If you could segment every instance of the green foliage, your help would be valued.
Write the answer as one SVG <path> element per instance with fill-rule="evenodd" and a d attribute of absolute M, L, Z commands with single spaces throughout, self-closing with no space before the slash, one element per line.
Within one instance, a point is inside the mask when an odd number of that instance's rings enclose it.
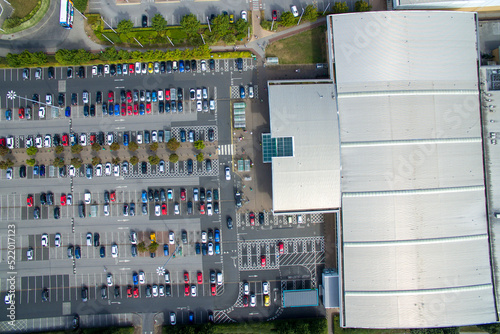
<path fill-rule="evenodd" d="M 202 154 L 201 152 L 197 154 L 196 157 L 196 158 L 198 162 L 202 162 L 204 159 L 204 157 L 203 152 Z"/>
<path fill-rule="evenodd" d="M 37 148 L 33 146 L 32 146 L 26 149 L 26 151 L 27 155 L 32 156 L 36 155 L 38 152 L 38 148 Z"/>
<path fill-rule="evenodd" d="M 27 50 L 25 50 L 19 54 L 8 53 L 6 57 L 7 62 L 10 67 L 21 67 L 46 64 L 48 62 L 46 53 L 40 52 L 36 52 L 32 53 Z"/>
<path fill-rule="evenodd" d="M 77 65 L 87 63 L 91 61 L 93 57 L 91 53 L 83 49 L 66 50 L 65 48 L 57 50 L 55 55 L 56 61 L 63 65 Z"/>
<path fill-rule="evenodd" d="M 140 252 L 144 252 L 148 250 L 148 249 L 145 245 L 144 241 L 141 241 L 137 246 L 137 250 Z"/>
<path fill-rule="evenodd" d="M 227 44 L 235 44 L 236 40 L 236 36 L 230 33 L 223 36 L 222 40 Z"/>
<path fill-rule="evenodd" d="M 21 18 L 17 17 L 12 17 L 7 19 L 6 19 L 3 25 L 4 28 L 10 29 L 20 25 L 22 23 Z"/>
<path fill-rule="evenodd" d="M 77 167 L 77 169 L 81 167 L 83 162 L 80 158 L 72 158 L 71 161 L 71 165 L 73 165 L 76 169 Z"/>
<path fill-rule="evenodd" d="M 93 166 L 95 166 L 101 163 L 101 158 L 96 156 L 94 157 L 93 157 L 91 162 Z"/>
<path fill-rule="evenodd" d="M 110 145 L 110 149 L 113 151 L 119 150 L 120 149 L 120 145 L 116 142 L 114 142 Z"/>
<path fill-rule="evenodd" d="M 139 160 L 137 157 L 138 156 L 131 156 L 129 160 L 130 164 L 134 165 L 138 165 L 137 164 Z"/>
<path fill-rule="evenodd" d="M 355 2 L 355 11 L 358 12 L 370 11 L 372 8 L 372 6 L 368 4 L 369 3 L 362 0 L 359 0 Z"/>
<path fill-rule="evenodd" d="M 493 323 L 489 324 L 477 325 L 478 328 L 491 334 L 496 334 L 500 333 L 500 323 Z"/>
<path fill-rule="evenodd" d="M 156 142 L 154 142 L 150 144 L 149 149 L 154 152 L 156 152 L 156 151 L 158 148 L 158 143 Z"/>
<path fill-rule="evenodd" d="M 84 12 L 86 10 L 87 6 L 87 4 L 88 0 L 73 0 L 74 7 L 76 7 L 80 12 Z M 77 14 L 76 12 L 75 15 Z"/>
<path fill-rule="evenodd" d="M 198 150 L 201 150 L 205 148 L 205 144 L 204 144 L 203 140 L 198 140 L 194 142 L 194 148 Z"/>
<path fill-rule="evenodd" d="M 64 147 L 61 145 L 59 145 L 55 147 L 55 152 L 56 154 L 60 154 L 64 152 Z"/>
<path fill-rule="evenodd" d="M 9 159 L 5 160 L 7 161 L 1 161 L 0 164 L 0 169 L 6 169 L 10 167 L 13 167 L 14 165 L 14 163 Z"/>
<path fill-rule="evenodd" d="M 61 167 L 65 166 L 65 162 L 63 158 L 58 157 L 56 158 L 55 158 L 52 164 L 56 167 Z"/>
<path fill-rule="evenodd" d="M 76 145 L 71 146 L 71 153 L 76 154 L 80 154 L 83 149 L 83 148 L 80 144 L 76 144 Z"/>
<path fill-rule="evenodd" d="M 273 29 L 273 31 L 277 30 L 277 27 L 278 25 L 276 21 L 273 26 L 272 21 L 262 20 L 261 23 L 261 27 L 266 30 L 271 31 L 271 26 Z"/>
<path fill-rule="evenodd" d="M 10 153 L 10 149 L 5 146 L 1 146 L 0 149 L 0 156 L 4 156 L 9 153 Z"/>
<path fill-rule="evenodd" d="M 36 164 L 36 160 L 32 158 L 33 159 L 27 159 L 26 162 L 27 165 L 32 167 Z"/>
<path fill-rule="evenodd" d="M 125 34 L 131 31 L 133 27 L 133 24 L 131 20 L 124 19 L 119 22 L 117 26 L 116 31 L 120 33 L 125 33 Z"/>
<path fill-rule="evenodd" d="M 13 16 L 5 20 L 3 27 L 5 29 L 11 29 L 18 26 L 34 17 L 35 15 L 40 9 L 42 5 L 42 1 L 38 1 L 38 2 L 35 6 L 27 15 L 23 17 Z M 14 15 L 15 13 L 16 15 L 17 11 L 15 8 Z"/>
<path fill-rule="evenodd" d="M 156 13 L 152 19 L 152 28 L 156 31 L 163 31 L 167 30 L 167 22 L 163 16 L 159 13 Z"/>
<path fill-rule="evenodd" d="M 118 60 L 118 54 L 117 50 L 113 47 L 108 47 L 100 54 L 99 58 L 103 61 L 114 61 Z"/>
<path fill-rule="evenodd" d="M 212 35 L 215 35 L 218 39 L 225 35 L 228 31 L 232 31 L 232 28 L 230 23 L 229 22 L 229 16 L 227 15 L 217 15 L 212 21 Z"/>
<path fill-rule="evenodd" d="M 148 247 L 149 252 L 151 253 L 155 253 L 159 246 L 159 244 L 155 241 L 153 241 Z"/>
<path fill-rule="evenodd" d="M 177 163 L 179 160 L 179 158 L 177 154 L 171 154 L 169 157 L 169 161 L 172 163 Z"/>
<path fill-rule="evenodd" d="M 112 164 L 117 165 L 119 164 L 121 160 L 120 159 L 119 157 L 116 157 L 112 158 Z"/>
<path fill-rule="evenodd" d="M 349 9 L 347 5 L 346 2 L 335 2 L 334 6 L 333 7 L 333 12 L 336 13 L 346 13 L 350 10 Z"/>
<path fill-rule="evenodd" d="M 99 152 L 101 149 L 101 145 L 98 143 L 96 142 L 91 145 L 91 149 L 96 152 Z"/>
<path fill-rule="evenodd" d="M 446 328 L 422 328 L 410 329 L 410 334 L 456 334 L 460 333 L 460 331 L 458 327 L 450 327 Z"/>
<path fill-rule="evenodd" d="M 316 8 L 312 5 L 308 5 L 305 9 L 303 16 L 303 19 L 311 22 L 315 22 L 316 21 L 318 16 L 318 12 Z"/>
<path fill-rule="evenodd" d="M 248 34 L 249 22 L 242 19 L 239 19 L 235 22 L 234 27 L 235 29 L 237 34 L 242 34 L 246 36 Z"/>
<path fill-rule="evenodd" d="M 192 14 L 185 15 L 181 20 L 180 24 L 183 29 L 188 35 L 197 34 L 200 28 L 200 22 L 195 15 L 191 13 Z"/>
<path fill-rule="evenodd" d="M 148 159 L 150 164 L 152 165 L 156 165 L 160 162 L 160 158 L 158 156 L 154 155 L 155 156 L 149 156 Z"/>
<path fill-rule="evenodd" d="M 128 149 L 129 151 L 134 152 L 138 149 L 139 146 L 138 145 L 135 141 L 131 141 L 130 143 L 129 141 Z"/>
<path fill-rule="evenodd" d="M 287 27 L 294 25 L 297 23 L 297 19 L 295 18 L 291 12 L 288 11 L 281 14 L 281 18 L 280 25 Z"/>
<path fill-rule="evenodd" d="M 179 148 L 180 144 L 177 140 L 176 138 L 171 138 L 167 143 L 167 148 L 172 151 L 174 152 Z"/>

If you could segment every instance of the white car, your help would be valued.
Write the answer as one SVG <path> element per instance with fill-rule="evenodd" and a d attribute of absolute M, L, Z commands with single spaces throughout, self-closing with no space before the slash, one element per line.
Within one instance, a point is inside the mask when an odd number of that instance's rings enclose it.
<path fill-rule="evenodd" d="M 215 111 L 215 102 L 212 98 L 209 102 L 209 107 L 210 111 Z"/>
<path fill-rule="evenodd" d="M 214 243 L 210 242 L 208 244 L 208 255 L 212 256 L 214 253 L 213 244 Z"/>
<path fill-rule="evenodd" d="M 117 244 L 113 244 L 111 248 L 111 253 L 113 258 L 117 258 L 118 256 L 118 248 Z"/>
<path fill-rule="evenodd" d="M 52 105 L 52 94 L 46 94 L 46 104 L 48 105 Z"/>
<path fill-rule="evenodd" d="M 101 177 L 103 172 L 103 168 L 102 164 L 98 164 L 96 167 L 96 176 L 100 177 L 100 175 Z"/>
<path fill-rule="evenodd" d="M 252 294 L 250 297 L 250 307 L 255 307 L 256 305 L 256 298 L 255 294 Z"/>
<path fill-rule="evenodd" d="M 44 233 L 41 238 L 41 243 L 42 247 L 48 247 L 48 234 Z"/>
<path fill-rule="evenodd" d="M 268 295 L 269 293 L 269 283 L 267 282 L 263 282 L 263 293 L 264 295 Z"/>
<path fill-rule="evenodd" d="M 241 11 L 241 19 L 242 19 L 246 21 L 247 21 L 247 12 L 245 11 Z"/>
<path fill-rule="evenodd" d="M 114 165 L 113 168 L 113 172 L 115 177 L 118 177 L 120 172 L 120 169 L 119 165 Z"/>
<path fill-rule="evenodd" d="M 244 282 L 243 287 L 244 296 L 245 295 L 249 295 L 250 291 L 250 287 L 248 282 Z"/>
<path fill-rule="evenodd" d="M 108 133 L 107 136 L 107 144 L 110 145 L 112 144 L 114 140 L 113 137 L 113 133 Z"/>
<path fill-rule="evenodd" d="M 202 90 L 199 88 L 197 88 L 196 93 L 196 98 L 197 100 L 201 100 L 202 98 Z"/>
<path fill-rule="evenodd" d="M 69 175 L 70 177 L 74 177 L 76 173 L 76 170 L 74 166 L 72 165 L 70 165 L 69 168 Z"/>
<path fill-rule="evenodd" d="M 106 64 L 104 67 L 104 72 L 105 74 L 109 74 L 110 72 L 110 65 Z"/>
<path fill-rule="evenodd" d="M 66 205 L 72 205 L 72 194 L 67 194 L 66 199 Z"/>
<path fill-rule="evenodd" d="M 136 62 L 135 65 L 135 71 L 136 73 L 140 73 L 141 71 L 141 64 L 140 62 Z"/>
<path fill-rule="evenodd" d="M 51 137 L 50 135 L 46 135 L 44 139 L 44 147 L 51 147 Z"/>
<path fill-rule="evenodd" d="M 40 107 L 39 110 L 39 118 L 45 118 L 45 107 Z"/>
<path fill-rule="evenodd" d="M 112 274 L 107 274 L 107 285 L 109 286 L 113 286 L 113 281 Z"/>
<path fill-rule="evenodd" d="M 109 216 L 110 212 L 110 208 L 109 204 L 104 204 L 103 209 L 104 214 L 105 216 Z"/>
<path fill-rule="evenodd" d="M 92 233 L 88 232 L 86 238 L 87 242 L 87 246 L 92 246 Z"/>
<path fill-rule="evenodd" d="M 197 112 L 201 112 L 202 110 L 202 102 L 201 100 L 197 100 L 196 105 Z"/>
<path fill-rule="evenodd" d="M 176 325 L 176 314 L 174 312 L 170 312 L 170 321 L 171 325 Z"/>
<path fill-rule="evenodd" d="M 291 6 L 291 11 L 294 17 L 298 17 L 299 15 L 298 11 L 296 6 L 292 5 L 294 6 Z"/>
<path fill-rule="evenodd" d="M 159 204 L 156 204 L 155 207 L 155 214 L 156 216 L 160 216 L 161 214 L 161 209 Z"/>
<path fill-rule="evenodd" d="M 33 249 L 30 247 L 27 251 L 27 260 L 29 261 L 33 260 Z"/>
<path fill-rule="evenodd" d="M 54 241 L 55 247 L 60 247 L 61 245 L 61 235 L 60 233 L 56 233 L 55 236 Z"/>
<path fill-rule="evenodd" d="M 92 75 L 97 75 L 97 66 L 94 65 L 92 68 Z"/>
<path fill-rule="evenodd" d="M 140 271 L 139 274 L 139 283 L 141 284 L 145 284 L 145 273 L 142 271 Z"/>
<path fill-rule="evenodd" d="M 128 66 L 127 64 L 123 64 L 122 67 L 122 72 L 125 76 L 128 72 Z"/>
<path fill-rule="evenodd" d="M 11 179 L 12 179 L 13 174 L 13 170 L 10 166 L 8 169 L 7 167 L 6 174 L 6 179 L 10 180 Z"/>
<path fill-rule="evenodd" d="M 110 164 L 109 162 L 105 164 L 105 174 L 108 176 L 110 176 L 112 172 L 111 162 Z"/>
<path fill-rule="evenodd" d="M 154 144 L 154 142 L 158 142 L 158 132 L 155 130 L 154 129 L 151 133 L 151 140 Z"/>
<path fill-rule="evenodd" d="M 142 133 L 137 133 L 136 139 L 137 143 L 138 144 L 142 144 L 143 142 L 142 137 Z"/>
<path fill-rule="evenodd" d="M 158 167 L 159 165 L 159 171 L 160 173 L 164 173 L 165 171 L 165 162 L 164 160 L 160 160 Z"/>
<path fill-rule="evenodd" d="M 163 285 L 159 285 L 159 296 L 161 296 L 161 297 L 165 296 L 165 290 Z"/>
<path fill-rule="evenodd" d="M 202 90 L 202 95 L 203 99 L 208 99 L 208 92 L 206 87 L 203 87 Z"/>
<path fill-rule="evenodd" d="M 30 135 L 26 140 L 25 147 L 26 145 L 26 148 L 32 147 L 33 145 L 33 139 Z"/>
<path fill-rule="evenodd" d="M 158 285 L 154 284 L 152 287 L 152 293 L 153 297 L 158 297 Z"/>
<path fill-rule="evenodd" d="M 202 243 L 206 243 L 207 241 L 207 233 L 206 231 L 202 231 L 201 235 L 201 239 Z"/>
<path fill-rule="evenodd" d="M 135 231 L 131 231 L 130 236 L 130 238 L 131 244 L 135 244 L 133 245 L 137 244 L 137 233 Z"/>
<path fill-rule="evenodd" d="M 212 204 L 211 203 L 207 203 L 206 207 L 207 209 L 207 215 L 210 216 L 213 214 L 212 208 Z"/>
<path fill-rule="evenodd" d="M 90 192 L 88 191 L 86 192 L 85 192 L 84 196 L 84 200 L 85 204 L 89 204 L 91 203 L 91 199 L 92 197 Z"/>
<path fill-rule="evenodd" d="M 88 104 L 89 102 L 89 93 L 87 91 L 83 91 L 82 98 L 82 100 L 84 104 Z"/>
<path fill-rule="evenodd" d="M 170 231 L 169 234 L 169 244 L 174 244 L 175 240 L 175 233 L 172 231 Z"/>
<path fill-rule="evenodd" d="M 175 203 L 174 208 L 174 213 L 177 215 L 181 214 L 180 213 L 179 204 L 177 203 Z"/>
<path fill-rule="evenodd" d="M 201 60 L 200 65 L 201 63 L 201 71 L 206 71 L 206 62 L 205 60 Z"/>
<path fill-rule="evenodd" d="M 7 136 L 6 144 L 7 142 L 7 146 L 9 149 L 13 149 L 14 147 L 14 137 L 10 136 L 8 138 Z"/>
<path fill-rule="evenodd" d="M 196 297 L 197 293 L 197 289 L 196 285 L 192 284 L 194 285 L 191 285 L 191 295 L 192 297 Z"/>
<path fill-rule="evenodd" d="M 159 63 L 160 62 L 155 62 L 154 65 L 154 73 L 158 74 L 160 72 Z"/>
<path fill-rule="evenodd" d="M 43 143 L 42 138 L 39 134 L 35 139 L 35 145 L 37 148 L 41 148 L 43 147 Z"/>
<path fill-rule="evenodd" d="M 80 135 L 80 145 L 85 146 L 87 145 L 87 138 L 86 134 L 81 133 L 83 134 Z"/>
<path fill-rule="evenodd" d="M 159 101 L 163 101 L 164 100 L 163 89 L 159 89 L 158 92 L 158 99 Z"/>
<path fill-rule="evenodd" d="M 230 168 L 227 165 L 225 168 L 225 174 L 226 180 L 231 180 Z"/>

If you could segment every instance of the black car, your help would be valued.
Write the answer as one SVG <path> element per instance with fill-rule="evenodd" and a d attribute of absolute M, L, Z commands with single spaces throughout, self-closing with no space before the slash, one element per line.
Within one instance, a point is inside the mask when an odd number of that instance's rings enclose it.
<path fill-rule="evenodd" d="M 107 115 L 108 113 L 108 106 L 105 102 L 103 105 L 102 103 L 102 111 L 103 115 Z"/>
<path fill-rule="evenodd" d="M 137 247 L 136 245 L 132 245 L 131 248 L 131 253 L 133 257 L 136 257 L 137 255 Z"/>
<path fill-rule="evenodd" d="M 66 175 L 66 167 L 59 167 L 59 176 L 61 177 L 65 177 Z"/>
<path fill-rule="evenodd" d="M 85 68 L 83 66 L 79 67 L 78 75 L 80 79 L 81 77 L 82 79 L 85 78 Z"/>
<path fill-rule="evenodd" d="M 104 146 L 104 134 L 103 132 L 99 132 L 99 134 L 97 136 L 97 140 L 98 144 L 102 146 L 103 144 Z"/>
<path fill-rule="evenodd" d="M 100 240 L 99 242 L 100 236 L 99 238 L 99 233 L 94 233 L 94 247 L 98 247 L 100 244 Z"/>
<path fill-rule="evenodd" d="M 96 102 L 97 104 L 101 104 L 102 102 L 102 93 L 101 91 L 97 91 L 96 94 Z"/>
<path fill-rule="evenodd" d="M 83 288 L 82 286 L 82 294 L 81 292 L 82 300 L 83 302 L 87 302 L 88 298 L 88 288 L 84 286 Z"/>
<path fill-rule="evenodd" d="M 215 70 L 215 63 L 214 59 L 210 59 L 209 64 L 210 71 L 211 70 Z"/>
<path fill-rule="evenodd" d="M 165 102 L 161 101 L 159 103 L 159 113 L 164 113 L 164 103 Z"/>
<path fill-rule="evenodd" d="M 186 72 L 190 72 L 191 70 L 191 65 L 190 67 L 191 62 L 188 60 L 186 60 L 185 63 L 185 70 Z"/>
<path fill-rule="evenodd" d="M 192 71 L 196 71 L 197 69 L 197 64 L 196 60 L 192 60 L 191 63 L 191 69 Z"/>
<path fill-rule="evenodd" d="M 183 112 L 183 106 L 182 101 L 178 101 L 178 103 L 177 108 L 178 112 Z"/>
<path fill-rule="evenodd" d="M 97 73 L 98 75 L 102 75 L 104 70 L 104 66 L 101 64 L 102 65 L 98 65 L 97 68 Z"/>
<path fill-rule="evenodd" d="M 45 174 L 45 165 L 41 164 L 43 165 L 40 165 L 39 172 L 40 176 L 44 176 Z"/>
<path fill-rule="evenodd" d="M 63 93 L 59 93 L 58 98 L 58 102 L 59 106 L 65 105 L 64 104 L 65 97 Z"/>
<path fill-rule="evenodd" d="M 213 205 L 214 213 L 217 214 L 219 213 L 219 204 L 218 202 L 214 202 Z"/>
<path fill-rule="evenodd" d="M 236 63 L 237 67 L 240 72 L 243 70 L 243 62 L 242 58 L 238 58 L 236 61 Z"/>
<path fill-rule="evenodd" d="M 264 223 L 264 213 L 262 212 L 260 212 L 258 216 L 259 220 L 259 224 L 263 225 Z"/>
<path fill-rule="evenodd" d="M 34 95 L 33 93 L 32 100 L 34 103 L 34 104 L 38 104 L 39 102 L 39 95 L 35 93 Z"/>
<path fill-rule="evenodd" d="M 80 320 L 78 315 L 75 315 L 72 322 L 72 326 L 74 330 L 78 329 L 79 327 Z"/>
<path fill-rule="evenodd" d="M 233 223 L 232 218 L 228 216 L 227 219 L 227 225 L 228 229 L 232 229 L 233 227 Z"/>
<path fill-rule="evenodd" d="M 201 247 L 200 243 L 196 243 L 195 247 L 195 251 L 197 255 L 198 253 L 198 256 L 201 252 Z"/>
<path fill-rule="evenodd" d="M 120 295 L 120 288 L 119 286 L 115 286 L 114 291 L 114 295 L 115 297 L 119 297 Z"/>
<path fill-rule="evenodd" d="M 91 117 L 95 117 L 96 115 L 95 106 L 93 103 L 90 107 L 90 115 Z"/>
<path fill-rule="evenodd" d="M 187 212 L 188 214 L 192 214 L 193 212 L 193 205 L 192 201 L 188 201 L 187 206 Z"/>
<path fill-rule="evenodd" d="M 114 105 L 111 103 L 109 103 L 108 111 L 108 115 L 112 116 L 114 111 Z"/>
<path fill-rule="evenodd" d="M 142 174 L 146 174 L 147 172 L 147 164 L 146 162 L 142 162 L 141 166 L 141 170 Z"/>
<path fill-rule="evenodd" d="M 150 256 L 151 258 L 155 258 L 156 257 L 156 253 L 152 252 L 151 251 Z"/>
<path fill-rule="evenodd" d="M 117 65 L 113 64 L 111 65 L 110 66 L 110 73 L 112 76 L 116 75 L 116 66 Z"/>
<path fill-rule="evenodd" d="M 59 207 L 55 207 L 54 210 L 54 219 L 59 219 L 60 217 L 60 209 Z"/>
<path fill-rule="evenodd" d="M 188 174 L 192 174 L 193 172 L 193 161 L 192 159 L 188 159 L 187 164 L 187 172 Z"/>
<path fill-rule="evenodd" d="M 107 297 L 107 288 L 104 284 L 101 288 L 101 297 L 102 299 L 106 299 Z"/>
<path fill-rule="evenodd" d="M 89 107 L 90 106 L 86 105 L 84 107 L 84 115 L 85 117 L 89 117 L 90 113 L 89 112 Z"/>
<path fill-rule="evenodd" d="M 35 207 L 34 210 L 34 219 L 40 219 L 40 209 L 39 207 Z"/>
<path fill-rule="evenodd" d="M 177 94 L 178 100 L 182 101 L 183 99 L 183 90 L 182 88 L 178 88 L 178 92 Z"/>
<path fill-rule="evenodd" d="M 152 191 L 151 188 L 148 192 L 148 199 L 150 202 L 153 201 L 154 197 L 153 189 Z"/>
<path fill-rule="evenodd" d="M 205 201 L 205 190 L 204 188 L 200 188 L 200 201 L 203 201 L 201 202 Z"/>
<path fill-rule="evenodd" d="M 68 67 L 67 70 L 67 78 L 72 78 L 73 76 L 73 69 L 72 67 Z"/>
<path fill-rule="evenodd" d="M 120 94 L 120 98 L 122 103 L 125 102 L 126 98 L 126 94 L 125 90 L 121 90 Z"/>
<path fill-rule="evenodd" d="M 144 142 L 147 144 L 151 143 L 150 142 L 150 132 L 146 130 L 145 132 L 144 130 Z"/>
<path fill-rule="evenodd" d="M 166 63 L 167 62 L 164 61 L 160 62 L 160 71 L 161 73 L 165 73 L 166 67 Z"/>
<path fill-rule="evenodd" d="M 60 138 L 59 134 L 55 134 L 53 137 L 53 145 L 55 146 L 59 146 L 60 144 Z"/>
<path fill-rule="evenodd" d="M 143 15 L 142 18 L 142 27 L 144 28 L 148 26 L 148 19 L 146 15 Z"/>
<path fill-rule="evenodd" d="M 46 288 L 44 289 L 43 289 L 41 294 L 42 302 L 44 302 L 48 301 L 49 294 L 48 293 L 48 289 Z"/>
<path fill-rule="evenodd" d="M 40 204 L 42 205 L 46 205 L 47 201 L 46 203 L 46 194 L 42 192 L 40 195 Z"/>
<path fill-rule="evenodd" d="M 105 257 L 105 247 L 103 246 L 101 246 L 100 251 L 100 257 L 103 258 Z"/>
<path fill-rule="evenodd" d="M 76 93 L 72 93 L 71 101 L 72 105 L 76 105 L 78 104 L 78 100 L 77 95 Z"/>
<path fill-rule="evenodd" d="M 131 216 L 135 216 L 135 203 L 130 203 L 129 211 L 129 215 Z"/>
<path fill-rule="evenodd" d="M 166 69 L 167 73 L 171 73 L 172 72 L 172 68 L 173 64 L 172 61 L 168 60 L 170 61 L 167 61 L 166 65 Z"/>
<path fill-rule="evenodd" d="M 182 230 L 181 235 L 182 242 L 185 244 L 187 244 L 188 240 L 187 242 L 187 232 L 186 230 Z"/>
<path fill-rule="evenodd" d="M 85 207 L 83 203 L 83 202 L 79 204 L 79 217 L 81 218 L 85 218 Z"/>
<path fill-rule="evenodd" d="M 48 78 L 50 79 L 54 79 L 54 76 L 55 72 L 54 67 L 49 67 L 48 70 Z"/>
<path fill-rule="evenodd" d="M 25 178 L 26 176 L 26 166 L 22 165 L 23 166 L 20 166 L 19 172 L 20 178 Z"/>
<path fill-rule="evenodd" d="M 208 131 L 208 140 L 211 142 L 215 141 L 214 140 L 214 131 L 211 127 Z"/>
<path fill-rule="evenodd" d="M 154 200 L 158 202 L 160 199 L 160 194 L 159 190 L 155 190 L 154 193 Z"/>

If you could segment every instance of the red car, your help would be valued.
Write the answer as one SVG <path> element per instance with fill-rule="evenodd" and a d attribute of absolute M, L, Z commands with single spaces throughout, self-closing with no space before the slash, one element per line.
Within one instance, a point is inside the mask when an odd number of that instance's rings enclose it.
<path fill-rule="evenodd" d="M 249 305 L 249 299 L 247 295 L 243 296 L 243 305 L 244 307 L 248 307 Z"/>
<path fill-rule="evenodd" d="M 131 286 L 128 286 L 127 291 L 127 298 L 131 298 L 132 296 L 132 290 Z"/>
<path fill-rule="evenodd" d="M 133 115 L 132 105 L 128 105 L 127 107 L 127 111 L 128 115 Z"/>
<path fill-rule="evenodd" d="M 138 104 L 136 103 L 134 103 L 133 109 L 133 113 L 134 115 L 138 115 L 139 113 Z"/>
<path fill-rule="evenodd" d="M 114 101 L 114 92 L 112 91 L 111 90 L 108 94 L 108 103 L 113 103 Z"/>
<path fill-rule="evenodd" d="M 164 202 L 162 205 L 162 215 L 167 215 L 167 206 Z"/>
<path fill-rule="evenodd" d="M 216 296 L 216 286 L 215 284 L 211 284 L 211 292 L 212 296 Z"/>
<path fill-rule="evenodd" d="M 184 280 L 186 283 L 189 282 L 189 273 L 188 272 L 184 272 Z"/>
<path fill-rule="evenodd" d="M 203 273 L 199 272 L 197 274 L 197 280 L 198 284 L 202 284 L 203 282 L 202 278 L 202 274 Z"/>
<path fill-rule="evenodd" d="M 134 70 L 135 70 L 134 64 L 129 64 L 129 71 L 128 69 L 129 74 L 134 74 Z"/>
<path fill-rule="evenodd" d="M 116 198 L 116 195 L 114 191 L 110 193 L 110 200 L 113 202 L 115 202 Z"/>
<path fill-rule="evenodd" d="M 283 254 L 284 252 L 284 246 L 283 242 L 279 242 L 278 247 L 279 245 L 279 254 Z"/>
<path fill-rule="evenodd" d="M 33 205 L 33 197 L 32 195 L 28 195 L 27 198 L 27 205 L 28 207 L 32 207 Z"/>
<path fill-rule="evenodd" d="M 19 107 L 19 112 L 18 114 L 20 119 L 24 119 L 25 115 L 25 110 L 22 106 L 20 109 Z"/>
<path fill-rule="evenodd" d="M 254 226 L 255 224 L 255 214 L 252 212 L 250 212 L 249 217 L 250 222 L 251 226 Z"/>
<path fill-rule="evenodd" d="M 275 21 L 277 20 L 277 12 L 278 11 L 274 10 L 272 12 L 272 20 Z"/>
<path fill-rule="evenodd" d="M 135 287 L 133 292 L 134 298 L 139 298 L 139 291 L 138 287 Z"/>
<path fill-rule="evenodd" d="M 151 103 L 147 103 L 146 106 L 146 111 L 149 115 L 151 112 Z"/>
<path fill-rule="evenodd" d="M 126 105 L 127 104 L 123 103 L 121 105 L 121 114 L 122 116 L 126 116 Z"/>
<path fill-rule="evenodd" d="M 127 100 L 127 104 L 128 102 L 129 104 L 132 103 L 132 93 L 129 89 L 126 93 Z"/>
<path fill-rule="evenodd" d="M 66 196 L 65 194 L 61 194 L 60 199 L 60 204 L 63 206 L 67 205 L 66 204 Z"/>
<path fill-rule="evenodd" d="M 181 189 L 180 197 L 182 201 L 185 201 L 186 199 L 186 191 L 185 189 Z"/>
<path fill-rule="evenodd" d="M 6 146 L 6 139 L 3 137 L 1 137 L 0 140 L 0 146 Z"/>
<path fill-rule="evenodd" d="M 204 215 L 205 213 L 205 206 L 204 204 L 200 204 L 200 214 Z"/>
<path fill-rule="evenodd" d="M 96 141 L 96 136 L 95 134 L 91 134 L 90 137 L 90 143 L 91 145 L 95 143 Z"/>
<path fill-rule="evenodd" d="M 185 284 L 185 296 L 189 296 L 190 291 L 190 287 L 189 284 Z"/>
<path fill-rule="evenodd" d="M 170 101 L 171 97 L 170 93 L 170 89 L 166 89 L 165 92 L 165 99 L 166 101 Z"/>
<path fill-rule="evenodd" d="M 267 256 L 263 255 L 261 257 L 261 266 L 264 267 L 266 266 L 266 257 Z"/>
<path fill-rule="evenodd" d="M 68 146 L 69 144 L 69 136 L 67 134 L 63 134 L 62 139 L 62 145 L 64 146 Z"/>

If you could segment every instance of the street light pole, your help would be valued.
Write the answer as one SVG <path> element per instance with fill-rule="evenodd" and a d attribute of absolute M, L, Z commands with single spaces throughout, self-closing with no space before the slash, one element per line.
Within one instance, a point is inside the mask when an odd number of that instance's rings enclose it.
<path fill-rule="evenodd" d="M 297 24 L 298 25 L 299 25 L 302 17 L 304 13 L 304 8 L 302 8 L 302 13 Z"/>
<path fill-rule="evenodd" d="M 327 7 L 325 9 L 322 14 L 323 16 L 325 13 L 328 9 L 331 3 L 328 3 Z"/>
<path fill-rule="evenodd" d="M 211 29 L 209 17 L 207 15 L 207 22 L 208 24 L 209 30 L 211 33 Z"/>

